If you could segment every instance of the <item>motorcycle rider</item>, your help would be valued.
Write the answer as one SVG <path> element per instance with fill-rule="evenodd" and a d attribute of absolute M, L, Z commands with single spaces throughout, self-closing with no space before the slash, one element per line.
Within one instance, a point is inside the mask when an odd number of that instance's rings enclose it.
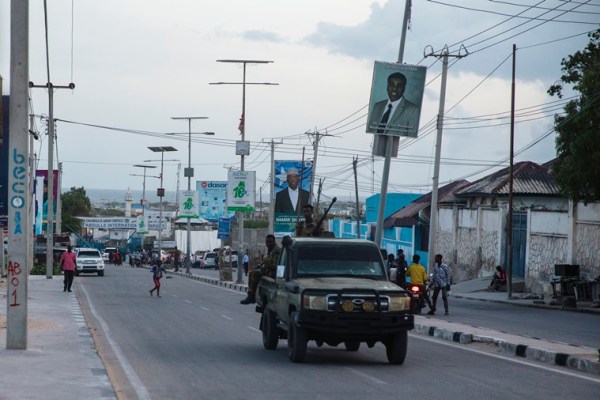
<path fill-rule="evenodd" d="M 428 277 L 426 272 L 424 266 L 419 263 L 420 259 L 419 255 L 415 254 L 412 258 L 413 263 L 409 266 L 406 272 L 406 276 L 411 278 L 411 285 L 416 285 L 420 287 L 421 296 L 426 302 L 431 312 L 435 308 L 433 307 L 425 286 L 428 280 Z"/>

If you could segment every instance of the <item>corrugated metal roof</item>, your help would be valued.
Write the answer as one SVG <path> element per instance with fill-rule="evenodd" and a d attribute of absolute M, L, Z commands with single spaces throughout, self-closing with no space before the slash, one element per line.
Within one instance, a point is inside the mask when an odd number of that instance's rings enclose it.
<path fill-rule="evenodd" d="M 384 220 L 384 228 L 401 227 L 407 227 L 415 225 L 419 223 L 418 214 L 424 209 L 431 205 L 431 192 L 420 197 L 411 203 L 394 213 Z M 438 189 L 438 204 L 453 203 L 457 200 L 454 194 L 462 188 L 469 184 L 469 182 L 465 180 L 460 180 L 448 184 Z"/>
<path fill-rule="evenodd" d="M 558 187 L 555 183 L 552 175 L 547 167 L 531 162 L 520 162 L 514 164 L 513 175 L 513 195 L 527 195 L 556 196 L 560 195 Z M 456 193 L 456 197 L 467 197 L 492 195 L 509 196 L 510 167 L 507 167 L 478 180 L 463 188 Z"/>

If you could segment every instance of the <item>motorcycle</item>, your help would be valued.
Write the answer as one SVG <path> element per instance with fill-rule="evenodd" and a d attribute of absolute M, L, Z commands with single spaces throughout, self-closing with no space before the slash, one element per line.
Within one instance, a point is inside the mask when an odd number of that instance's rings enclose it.
<path fill-rule="evenodd" d="M 426 290 L 428 295 L 431 299 L 431 285 L 424 284 L 426 285 L 409 284 L 408 289 L 411 296 L 411 314 L 421 314 L 422 309 L 426 307 L 427 304 L 425 298 Z M 434 275 L 433 274 L 429 274 L 430 278 Z"/>

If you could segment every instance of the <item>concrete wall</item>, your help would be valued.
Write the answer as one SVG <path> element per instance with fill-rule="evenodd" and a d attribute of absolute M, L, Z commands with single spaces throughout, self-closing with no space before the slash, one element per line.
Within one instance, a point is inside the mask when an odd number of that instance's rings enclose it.
<path fill-rule="evenodd" d="M 592 279 L 600 275 L 600 203 L 585 206 L 579 203 L 572 212 L 552 210 L 548 207 L 542 211 L 528 210 L 527 243 L 525 273 L 526 286 L 529 290 L 549 292 L 550 287 L 549 283 L 553 277 L 555 264 L 579 264 L 582 278 Z M 496 265 L 505 265 L 506 229 L 507 210 L 504 204 L 499 208 L 460 209 L 447 207 L 439 209 L 439 227 L 435 252 L 441 253 L 452 268 L 454 279 L 458 281 L 493 274 Z M 556 201 L 552 205 L 559 209 L 566 202 Z"/>

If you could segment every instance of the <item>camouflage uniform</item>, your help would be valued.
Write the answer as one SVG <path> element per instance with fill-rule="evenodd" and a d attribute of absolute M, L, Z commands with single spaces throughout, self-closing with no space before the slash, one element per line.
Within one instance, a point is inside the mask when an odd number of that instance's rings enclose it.
<path fill-rule="evenodd" d="M 262 276 L 267 276 L 275 279 L 277 265 L 281 251 L 281 248 L 277 245 L 276 245 L 269 254 L 268 258 L 264 258 L 261 266 L 260 267 L 249 272 L 248 277 L 248 296 L 255 296 L 257 287 L 260 280 Z"/>
<path fill-rule="evenodd" d="M 299 222 L 296 226 L 296 237 L 305 237 L 320 236 L 320 235 L 323 231 L 323 229 L 321 225 L 315 234 L 316 223 L 314 221 L 312 222 L 306 223 L 305 221 L 303 222 Z"/>

